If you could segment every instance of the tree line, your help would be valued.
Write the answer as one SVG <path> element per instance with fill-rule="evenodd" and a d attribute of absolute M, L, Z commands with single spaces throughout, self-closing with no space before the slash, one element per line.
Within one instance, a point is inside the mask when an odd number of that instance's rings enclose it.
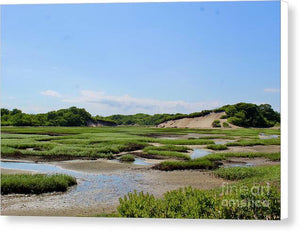
<path fill-rule="evenodd" d="M 193 118 L 207 115 L 213 112 L 224 112 L 227 114 L 222 117 L 227 118 L 228 122 L 241 127 L 271 127 L 280 122 L 280 114 L 272 109 L 272 107 L 268 104 L 263 104 L 259 105 L 247 103 L 240 103 L 233 105 L 228 105 L 212 110 L 206 110 L 189 114 L 183 114 L 179 113 L 175 114 L 157 114 L 151 115 L 139 113 L 134 115 L 122 115 L 120 114 L 108 116 L 98 116 L 100 115 L 93 116 L 83 108 L 71 107 L 67 109 L 62 109 L 55 111 L 51 111 L 47 113 L 33 114 L 27 114 L 18 109 L 8 110 L 10 109 L 1 108 L 1 125 L 4 126 L 77 126 L 102 125 L 106 126 L 129 125 L 154 126 L 166 121 L 184 118 Z"/>

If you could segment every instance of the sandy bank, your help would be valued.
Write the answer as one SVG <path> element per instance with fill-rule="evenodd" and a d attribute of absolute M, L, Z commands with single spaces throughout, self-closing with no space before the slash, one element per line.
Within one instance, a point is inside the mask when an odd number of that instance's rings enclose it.
<path fill-rule="evenodd" d="M 35 174 L 38 172 L 33 171 L 19 170 L 9 169 L 1 168 L 1 174 Z"/>
<path fill-rule="evenodd" d="M 223 112 L 215 113 L 214 112 L 207 115 L 200 117 L 189 118 L 185 118 L 174 120 L 170 120 L 160 124 L 156 127 L 163 128 L 196 128 L 200 129 L 209 128 L 213 128 L 212 124 L 214 120 L 220 120 L 222 128 L 222 124 L 223 122 L 227 122 L 227 119 L 221 119 L 219 118 L 227 113 Z M 238 127 L 231 124 L 228 124 L 233 128 L 238 128 Z"/>

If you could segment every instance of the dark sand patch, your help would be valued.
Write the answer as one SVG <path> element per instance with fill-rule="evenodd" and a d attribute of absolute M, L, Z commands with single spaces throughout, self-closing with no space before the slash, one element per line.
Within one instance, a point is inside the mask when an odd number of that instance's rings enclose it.
<path fill-rule="evenodd" d="M 258 152 L 271 153 L 280 152 L 280 145 L 256 145 L 254 146 L 231 146 L 227 147 L 229 148 L 228 150 L 220 151 L 221 152 Z"/>
<path fill-rule="evenodd" d="M 130 163 L 122 162 L 120 162 L 116 160 L 96 160 L 92 161 L 78 160 L 74 160 L 72 161 L 53 162 L 52 164 L 56 165 L 62 168 L 77 171 L 89 173 L 96 173 L 94 174 L 101 173 L 105 173 L 112 172 L 129 170 L 136 169 L 143 169 L 147 167 L 140 165 L 134 165 Z"/>
<path fill-rule="evenodd" d="M 268 159 L 262 157 L 248 158 L 238 157 L 235 157 L 231 158 L 227 159 L 229 160 L 222 161 L 222 164 L 225 166 L 230 166 L 235 163 L 238 164 L 238 163 L 245 164 L 251 164 L 251 166 L 265 166 L 276 165 L 280 165 L 280 161 L 272 161 Z"/>

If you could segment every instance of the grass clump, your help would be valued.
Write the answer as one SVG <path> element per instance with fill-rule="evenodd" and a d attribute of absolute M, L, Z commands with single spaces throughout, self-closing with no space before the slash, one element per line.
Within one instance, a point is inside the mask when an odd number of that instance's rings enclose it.
<path fill-rule="evenodd" d="M 152 158 L 166 157 L 182 159 L 187 160 L 191 159 L 190 158 L 190 156 L 186 155 L 186 154 L 174 151 L 155 150 L 149 150 L 149 149 L 144 151 L 145 154 Z"/>
<path fill-rule="evenodd" d="M 1 154 L 4 155 L 19 155 L 22 153 L 17 150 L 17 149 L 6 146 L 1 146 Z"/>
<path fill-rule="evenodd" d="M 221 125 L 220 120 L 214 120 L 212 123 L 212 127 L 221 127 Z"/>
<path fill-rule="evenodd" d="M 188 152 L 186 151 L 191 150 L 191 148 L 184 146 L 178 146 L 170 145 L 167 145 L 163 146 L 149 146 L 145 148 L 144 147 L 144 151 L 152 150 L 163 151 L 169 151 L 184 152 Z"/>
<path fill-rule="evenodd" d="M 216 153 L 205 156 L 206 159 L 213 161 L 217 161 L 226 160 L 231 157 L 251 158 L 261 157 L 274 161 L 279 161 L 280 159 L 280 152 L 272 153 L 254 152 L 230 152 L 226 153 Z"/>
<path fill-rule="evenodd" d="M 247 152 L 235 153 L 232 152 L 228 153 L 216 153 L 207 155 L 204 157 L 198 158 L 193 160 L 183 161 L 165 161 L 155 165 L 153 168 L 158 170 L 167 171 L 178 170 L 199 169 L 203 169 L 210 170 L 218 168 L 220 164 L 221 163 L 217 161 L 221 161 L 226 160 L 231 157 L 252 158 L 261 157 L 274 161 L 279 161 L 280 159 L 280 153 L 267 153 L 251 152 Z"/>
<path fill-rule="evenodd" d="M 226 145 L 222 144 L 210 144 L 212 145 L 208 145 L 207 148 L 213 150 L 227 150 L 228 148 Z"/>
<path fill-rule="evenodd" d="M 228 117 L 228 115 L 224 114 L 226 115 L 223 115 L 219 118 L 222 119 L 227 119 Z"/>
<path fill-rule="evenodd" d="M 167 161 L 156 164 L 153 168 L 158 170 L 165 171 L 181 170 L 192 169 L 204 169 L 209 170 L 217 168 L 218 166 L 216 163 L 204 158 L 198 158 L 198 159 L 186 161 Z"/>
<path fill-rule="evenodd" d="M 253 177 L 254 176 L 258 176 L 262 174 L 257 169 L 249 167 L 231 167 L 229 168 L 220 168 L 214 171 L 214 174 L 218 177 L 228 180 L 239 180 Z"/>
<path fill-rule="evenodd" d="M 180 145 L 201 145 L 214 144 L 214 141 L 207 139 L 175 139 L 174 140 L 168 139 L 157 139 L 157 142 L 163 144 Z"/>
<path fill-rule="evenodd" d="M 134 162 L 135 161 L 135 157 L 131 154 L 125 154 L 127 155 L 122 155 L 119 159 L 120 161 L 125 162 Z"/>
<path fill-rule="evenodd" d="M 77 184 L 76 179 L 70 176 L 61 174 L 50 175 L 38 174 L 1 174 L 1 194 L 13 194 L 11 193 L 20 194 L 39 194 L 51 192 L 61 192 L 66 191 L 68 187 Z"/>
<path fill-rule="evenodd" d="M 230 142 L 225 145 L 230 146 L 247 146 L 264 145 L 280 145 L 280 139 L 263 139 L 265 140 L 259 139 L 252 139 L 248 140 L 246 139 L 242 139 L 236 142 Z"/>
<path fill-rule="evenodd" d="M 229 128 L 230 127 L 228 123 L 227 122 L 223 122 L 222 124 L 224 128 Z"/>
<path fill-rule="evenodd" d="M 280 182 L 280 167 L 279 165 L 275 165 L 273 166 L 251 167 L 236 167 L 220 168 L 214 171 L 214 175 L 221 178 L 228 180 L 245 180 L 244 182 L 249 180 L 251 181 L 255 180 L 256 181 L 267 181 L 271 180 Z"/>

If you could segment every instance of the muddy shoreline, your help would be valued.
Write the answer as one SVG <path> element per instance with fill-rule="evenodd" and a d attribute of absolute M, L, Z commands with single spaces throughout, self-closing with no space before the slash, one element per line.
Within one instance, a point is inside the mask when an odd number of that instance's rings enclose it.
<path fill-rule="evenodd" d="M 148 192 L 160 198 L 165 192 L 187 186 L 191 186 L 200 189 L 208 189 L 220 187 L 224 181 L 222 179 L 214 177 L 213 172 L 205 171 L 188 170 L 180 171 L 164 172 L 151 169 L 147 166 L 124 164 L 123 163 L 117 164 L 112 161 L 103 160 L 99 161 L 90 161 L 79 160 L 75 161 L 50 162 L 49 164 L 55 165 L 62 168 L 96 175 L 98 174 L 105 175 L 109 177 L 116 176 L 132 178 L 139 177 L 135 182 L 134 189 L 129 189 L 132 191 L 134 190 Z M 101 202 L 97 202 L 93 200 L 93 193 L 89 193 L 85 196 L 73 196 L 72 193 L 72 188 L 65 193 L 52 193 L 37 195 L 14 194 L 1 196 L 1 215 L 54 216 L 91 216 L 106 213 L 116 213 L 119 198 L 124 196 L 116 196 L 113 189 L 103 189 L 104 195 L 111 196 Z M 0 169 L 2 173 L 24 173 L 23 171 L 17 170 Z M 83 201 L 81 205 L 77 203 Z"/>

